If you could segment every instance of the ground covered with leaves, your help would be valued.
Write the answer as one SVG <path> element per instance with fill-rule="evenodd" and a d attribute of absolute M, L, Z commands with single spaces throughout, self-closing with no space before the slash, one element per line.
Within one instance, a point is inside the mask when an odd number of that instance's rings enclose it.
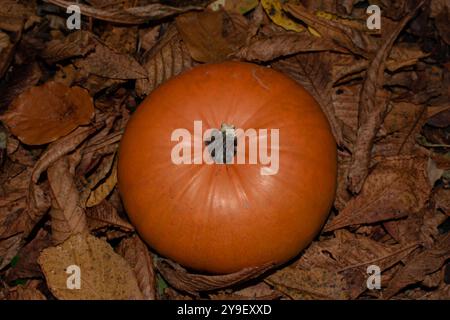
<path fill-rule="evenodd" d="M 215 1 L 91 0 L 79 1 L 82 13 L 81 30 L 68 30 L 66 25 L 68 0 L 28 1 L 0 0 L 0 298 L 11 299 L 450 299 L 450 67 L 450 2 L 443 0 L 418 1 L 398 0 L 331 0 L 311 1 L 227 0 Z M 151 251 L 140 239 L 127 219 L 116 185 L 117 148 L 128 119 L 144 97 L 166 80 L 196 65 L 226 60 L 248 61 L 280 70 L 300 83 L 316 98 L 330 122 L 339 150 L 339 182 L 334 207 L 322 232 L 308 248 L 291 262 L 274 270 L 255 268 L 228 275 L 216 276 L 193 273 Z M 366 9 L 371 3 L 381 7 L 381 30 L 368 30 Z M 83 271 L 81 290 L 68 290 L 69 265 L 79 265 Z M 381 272 L 381 289 L 367 290 L 367 266 L 377 265 Z"/>

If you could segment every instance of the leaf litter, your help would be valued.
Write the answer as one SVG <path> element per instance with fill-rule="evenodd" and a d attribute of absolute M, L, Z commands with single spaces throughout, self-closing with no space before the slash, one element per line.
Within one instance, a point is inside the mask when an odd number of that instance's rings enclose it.
<path fill-rule="evenodd" d="M 65 26 L 67 0 L 26 1 L 6 1 L 0 8 L 0 246 L 0 267 L 1 299 L 27 300 L 60 299 L 297 299 L 450 299 L 448 276 L 450 253 L 450 142 L 448 138 L 450 89 L 450 50 L 448 23 L 449 4 L 445 1 L 415 1 L 381 2 L 381 30 L 369 30 L 365 24 L 367 16 L 359 1 L 253 1 L 246 0 L 196 1 L 191 5 L 142 0 L 117 2 L 81 1 L 82 30 L 67 30 Z M 190 271 L 152 251 L 139 237 L 128 219 L 117 192 L 116 153 L 126 123 L 142 99 L 167 80 L 196 65 L 232 59 L 256 63 L 282 71 L 304 86 L 316 99 L 327 117 L 338 145 L 339 176 L 335 204 L 321 233 L 308 248 L 286 265 L 246 269 L 233 274 L 213 276 Z M 81 290 L 67 290 L 67 267 L 79 264 L 86 274 L 82 277 Z M 379 266 L 381 273 L 381 289 L 367 289 L 369 265 Z"/>

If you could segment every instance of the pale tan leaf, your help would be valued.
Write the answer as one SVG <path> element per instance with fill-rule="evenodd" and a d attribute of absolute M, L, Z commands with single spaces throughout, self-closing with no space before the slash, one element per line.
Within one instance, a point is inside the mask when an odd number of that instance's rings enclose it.
<path fill-rule="evenodd" d="M 97 38 L 91 33 L 87 31 L 81 30 L 70 33 L 63 39 L 56 39 L 52 40 L 47 43 L 45 49 L 39 54 L 50 64 L 59 61 L 74 57 L 84 56 L 94 50 L 98 42 Z"/>
<path fill-rule="evenodd" d="M 122 257 L 115 253 L 111 246 L 106 242 L 88 234 L 78 234 L 71 237 L 62 244 L 58 246 L 45 249 L 41 254 L 38 261 L 44 273 L 49 288 L 55 297 L 64 300 L 86 300 L 101 299 L 99 300 L 141 299 L 142 295 L 140 291 L 133 271 L 126 261 Z M 67 268 L 74 265 L 80 268 L 81 285 L 80 289 L 75 290 L 67 288 L 67 281 L 70 274 L 66 273 Z"/>

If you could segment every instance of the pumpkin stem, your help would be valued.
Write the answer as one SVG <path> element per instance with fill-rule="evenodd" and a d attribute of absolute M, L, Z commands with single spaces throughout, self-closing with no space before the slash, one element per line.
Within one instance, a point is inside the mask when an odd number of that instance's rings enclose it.
<path fill-rule="evenodd" d="M 226 123 L 222 123 L 220 130 L 214 129 L 209 140 L 206 140 L 205 143 L 215 163 L 222 164 L 227 164 L 233 162 L 233 158 L 236 154 L 237 140 L 234 126 Z"/>

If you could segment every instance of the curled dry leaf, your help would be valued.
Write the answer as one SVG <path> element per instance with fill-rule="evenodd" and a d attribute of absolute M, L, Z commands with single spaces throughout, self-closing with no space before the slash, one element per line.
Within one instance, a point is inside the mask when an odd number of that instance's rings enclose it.
<path fill-rule="evenodd" d="M 49 289 L 56 298 L 64 300 L 91 300 L 95 299 L 104 300 L 137 299 L 142 299 L 142 294 L 139 289 L 133 270 L 123 258 L 114 252 L 113 248 L 105 241 L 88 234 L 78 234 L 69 238 L 62 244 L 58 246 L 45 249 L 41 254 L 38 261 L 46 278 Z M 78 266 L 80 271 L 80 289 L 75 290 L 67 288 L 68 273 L 65 272 L 72 266 Z M 70 273 L 73 274 L 73 270 L 69 269 Z"/>
<path fill-rule="evenodd" d="M 91 207 L 97 205 L 107 197 L 111 192 L 114 188 L 117 182 L 117 157 L 113 156 L 113 160 L 109 174 L 106 178 L 101 184 L 91 191 L 87 200 L 86 205 L 87 207 Z"/>
<path fill-rule="evenodd" d="M 158 270 L 167 281 L 174 287 L 179 290 L 193 294 L 203 291 L 209 291 L 228 287 L 258 277 L 273 267 L 273 264 L 268 264 L 258 267 L 244 269 L 235 273 L 224 275 L 206 275 L 190 273 L 185 269 L 179 265 L 169 260 L 163 259 L 158 259 L 156 262 L 156 266 Z"/>
<path fill-rule="evenodd" d="M 92 99 L 84 89 L 77 87 L 71 88 L 56 82 L 48 82 L 41 86 L 31 88 L 23 93 L 13 101 L 8 110 L 0 119 L 6 124 L 13 134 L 19 138 L 24 143 L 34 145 L 44 144 L 54 141 L 63 136 L 68 134 L 80 125 L 89 123 L 94 113 L 94 108 Z"/>
<path fill-rule="evenodd" d="M 445 261 L 450 258 L 450 233 L 441 236 L 431 248 L 427 249 L 413 257 L 406 265 L 395 274 L 384 292 L 384 297 L 389 298 L 395 295 L 400 290 L 408 285 L 416 283 L 423 280 L 428 275 L 441 268 Z"/>
<path fill-rule="evenodd" d="M 427 170 L 428 160 L 425 158 L 417 158 L 410 156 L 405 156 L 401 157 L 391 157 L 380 163 L 378 163 L 372 173 L 370 174 L 359 195 L 349 201 L 344 209 L 340 211 L 339 215 L 330 221 L 325 227 L 325 231 L 330 231 L 342 228 L 346 226 L 373 223 L 390 219 L 394 219 L 403 217 L 413 212 L 417 212 L 423 208 L 429 197 L 432 187 L 427 176 Z"/>
<path fill-rule="evenodd" d="M 192 12 L 177 17 L 176 23 L 177 28 L 193 59 L 200 62 L 217 62 L 225 60 L 229 55 L 245 44 L 246 36 L 245 32 L 248 27 L 246 19 L 238 14 L 227 13 L 223 11 L 214 12 L 208 11 L 202 12 Z"/>
<path fill-rule="evenodd" d="M 144 299 L 151 300 L 155 300 L 155 277 L 152 257 L 151 256 L 146 245 L 139 237 L 135 235 L 131 238 L 125 239 L 121 241 L 117 249 L 117 251 L 130 265 L 134 271 L 140 289 L 143 295 Z"/>
<path fill-rule="evenodd" d="M 394 42 L 407 23 L 415 14 L 423 4 L 423 0 L 421 3 L 411 12 L 406 15 L 394 28 L 386 38 L 369 65 L 363 85 L 361 90 L 357 137 L 353 151 L 352 163 L 349 170 L 348 179 L 349 189 L 355 193 L 359 193 L 368 174 L 373 143 L 375 137 L 385 116 L 388 99 L 378 99 L 384 83 L 384 72 L 386 63 L 386 59 L 390 53 Z"/>
<path fill-rule="evenodd" d="M 103 45 L 97 45 L 95 51 L 87 56 L 86 58 L 77 60 L 74 64 L 86 73 L 106 78 L 115 79 L 139 79 L 146 78 L 147 74 L 145 70 L 131 55 L 114 52 L 114 51 Z"/>
<path fill-rule="evenodd" d="M 148 78 L 146 79 L 137 79 L 136 84 L 136 91 L 139 96 L 143 96 L 148 94 L 158 86 L 172 77 L 178 75 L 183 71 L 188 69 L 193 66 L 193 61 L 175 26 L 170 26 L 166 33 L 158 43 L 149 51 L 144 56 L 144 63 L 143 65 L 147 72 Z"/>
<path fill-rule="evenodd" d="M 88 232 L 85 210 L 79 203 L 79 194 L 74 179 L 74 171 L 75 163 L 70 163 L 75 160 L 65 156 L 53 163 L 48 169 L 48 178 L 53 197 L 51 212 L 52 224 L 52 240 L 54 244 L 62 243 L 72 235 L 77 233 Z"/>
<path fill-rule="evenodd" d="M 202 7 L 192 6 L 188 6 L 180 8 L 156 3 L 143 6 L 117 9 L 100 9 L 88 5 L 77 3 L 80 8 L 81 14 L 101 20 L 117 23 L 126 24 L 141 24 L 153 20 L 157 20 L 187 11 L 203 9 Z M 62 0 L 46 0 L 44 1 L 64 8 L 69 7 L 73 2 Z"/>

